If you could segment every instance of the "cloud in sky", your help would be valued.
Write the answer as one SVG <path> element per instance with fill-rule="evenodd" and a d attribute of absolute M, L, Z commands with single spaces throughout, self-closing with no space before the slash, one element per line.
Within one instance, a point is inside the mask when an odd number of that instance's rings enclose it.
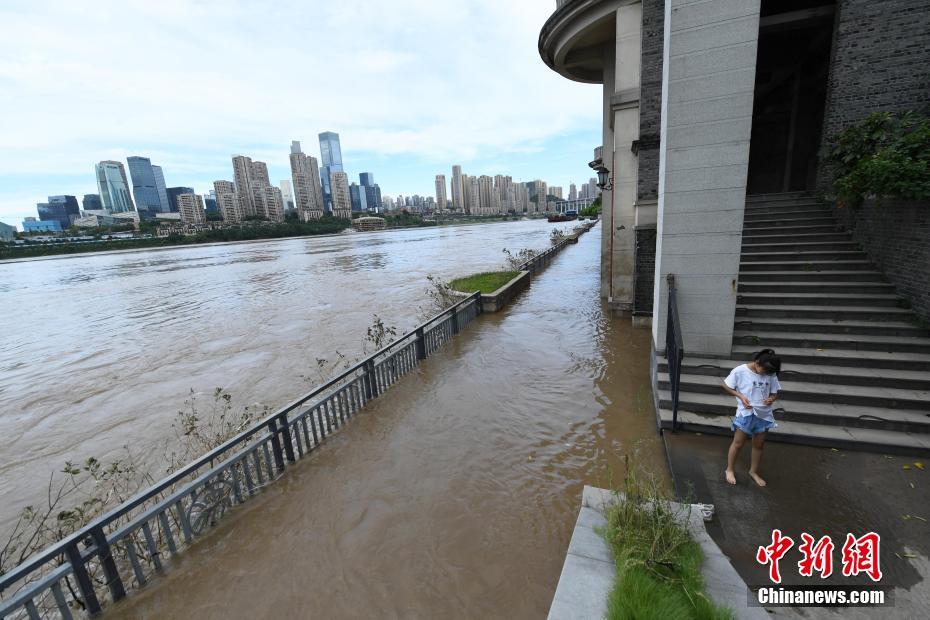
<path fill-rule="evenodd" d="M 317 133 L 327 130 L 339 131 L 349 173 L 372 170 L 386 194 L 433 193 L 433 176 L 460 162 L 471 173 L 505 173 L 527 181 L 537 176 L 557 185 L 587 178 L 584 164 L 599 137 L 600 87 L 571 83 L 545 67 L 535 48 L 539 29 L 556 5 L 548 0 L 319 0 L 234 2 L 213 0 L 15 1 L 0 4 L 0 219 L 15 224 L 49 194 L 97 192 L 91 168 L 96 161 L 144 154 L 165 168 L 168 185 L 189 185 L 204 192 L 216 178 L 231 178 L 230 154 L 243 153 L 268 162 L 273 179 L 289 178 L 287 156 L 290 139 L 301 139 L 305 151 L 318 156 Z"/>

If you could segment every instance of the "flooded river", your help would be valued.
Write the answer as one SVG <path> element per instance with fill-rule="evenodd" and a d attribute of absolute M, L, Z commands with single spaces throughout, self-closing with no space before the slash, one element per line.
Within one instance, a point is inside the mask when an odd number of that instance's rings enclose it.
<path fill-rule="evenodd" d="M 552 225 L 538 220 L 478 225 L 418 229 L 94 255 L 0 264 L 0 314 L 3 324 L 0 351 L 0 533 L 26 503 L 42 501 L 50 472 L 60 471 L 65 460 L 81 462 L 89 456 L 117 456 L 125 445 L 154 470 L 162 465 L 165 439 L 174 435 L 170 425 L 191 390 L 209 394 L 216 386 L 230 390 L 237 405 L 259 402 L 276 407 L 310 389 L 319 379 L 314 369 L 316 357 L 333 358 L 334 350 L 357 356 L 374 312 L 401 331 L 414 327 L 429 273 L 448 278 L 502 265 L 502 249 L 545 248 Z"/>
<path fill-rule="evenodd" d="M 544 618 L 552 598 L 585 483 L 606 485 L 623 474 L 621 457 L 638 447 L 640 461 L 655 472 L 667 471 L 648 392 L 649 331 L 632 329 L 628 319 L 611 319 L 598 296 L 599 226 L 561 254 L 509 308 L 499 314 L 483 316 L 358 415 L 315 454 L 300 461 L 262 495 L 238 509 L 172 564 L 160 580 L 113 608 L 113 616 L 131 618 Z M 440 243 L 441 231 L 403 234 L 436 239 L 413 242 L 404 263 L 412 271 L 461 272 L 461 265 L 497 261 L 498 245 L 529 245 L 547 230 L 534 223 L 473 229 Z M 286 287 L 280 293 L 291 296 L 266 317 L 277 329 L 313 314 L 334 332 L 352 327 L 333 299 L 317 308 Z M 299 356 L 280 345 L 267 352 L 255 345 L 252 373 L 291 372 Z M 360 325 L 374 309 L 392 317 L 399 297 L 410 299 L 418 287 L 408 283 L 390 299 L 374 297 L 355 319 Z M 208 326 L 225 339 L 248 340 L 250 334 L 216 326 L 221 317 Z M 295 326 L 288 348 L 299 349 L 304 340 Z M 522 235 L 519 240 L 487 239 L 498 231 Z M 367 273 L 330 269 L 332 278 Z M 258 321 L 242 321 L 234 326 L 264 329 Z M 392 270 L 384 269 L 365 278 L 385 279 Z M 254 390 L 269 381 L 256 376 L 249 385 Z M 247 297 L 239 303 L 273 303 Z M 341 287 L 350 297 L 359 293 L 350 286 Z"/>

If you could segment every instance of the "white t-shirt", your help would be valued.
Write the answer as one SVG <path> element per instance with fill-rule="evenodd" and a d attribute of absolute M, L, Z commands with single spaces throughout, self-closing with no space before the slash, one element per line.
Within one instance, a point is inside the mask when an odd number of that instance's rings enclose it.
<path fill-rule="evenodd" d="M 774 421 L 772 405 L 764 405 L 764 400 L 780 391 L 780 385 L 776 375 L 761 375 L 752 371 L 746 363 L 733 369 L 725 380 L 725 384 L 732 389 L 748 397 L 752 406 L 748 409 L 738 397 L 736 417 L 748 416 L 754 413 L 758 418 Z"/>

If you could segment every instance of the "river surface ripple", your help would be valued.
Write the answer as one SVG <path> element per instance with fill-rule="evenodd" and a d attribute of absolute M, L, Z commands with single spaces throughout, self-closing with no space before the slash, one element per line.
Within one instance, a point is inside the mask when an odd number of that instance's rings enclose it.
<path fill-rule="evenodd" d="M 118 458 L 126 445 L 147 468 L 158 473 L 164 460 L 165 441 L 175 436 L 170 424 L 193 389 L 206 405 L 215 386 L 227 388 L 238 406 L 255 403 L 278 407 L 312 388 L 319 379 L 314 369 L 316 357 L 332 358 L 336 349 L 353 358 L 362 351 L 362 338 L 375 312 L 400 333 L 417 325 L 417 306 L 423 303 L 427 273 L 447 278 L 501 266 L 504 249 L 545 248 L 552 225 L 537 220 L 379 232 L 80 256 L 62 259 L 0 264 L 0 469 L 0 533 L 6 530 L 24 505 L 43 501 L 50 473 L 60 471 L 65 460 L 81 462 L 89 456 Z"/>
<path fill-rule="evenodd" d="M 585 484 L 607 485 L 623 476 L 622 456 L 638 450 L 640 464 L 664 477 L 667 473 L 648 388 L 649 331 L 631 329 L 629 319 L 611 318 L 598 295 L 599 226 L 561 253 L 512 305 L 499 314 L 484 315 L 359 414 L 315 454 L 300 461 L 262 495 L 231 514 L 215 530 L 172 563 L 163 578 L 114 608 L 114 616 L 130 618 L 544 618 L 552 599 Z"/>

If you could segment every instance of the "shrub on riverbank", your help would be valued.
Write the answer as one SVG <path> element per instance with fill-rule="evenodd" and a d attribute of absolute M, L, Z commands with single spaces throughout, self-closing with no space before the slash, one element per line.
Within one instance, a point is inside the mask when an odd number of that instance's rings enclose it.
<path fill-rule="evenodd" d="M 703 557 L 700 547 L 692 538 L 686 526 L 679 522 L 679 516 L 657 480 L 628 468 L 622 497 L 606 510 L 608 524 L 604 535 L 614 554 L 617 570 L 616 582 L 608 598 L 608 616 L 611 620 L 685 618 L 704 620 L 734 618 L 732 612 L 713 603 L 704 592 L 701 569 Z"/>
<path fill-rule="evenodd" d="M 452 288 L 457 291 L 467 293 L 471 293 L 478 291 L 487 294 L 496 290 L 517 276 L 520 273 L 516 271 L 501 271 L 497 272 L 484 272 L 453 280 L 449 283 Z"/>

